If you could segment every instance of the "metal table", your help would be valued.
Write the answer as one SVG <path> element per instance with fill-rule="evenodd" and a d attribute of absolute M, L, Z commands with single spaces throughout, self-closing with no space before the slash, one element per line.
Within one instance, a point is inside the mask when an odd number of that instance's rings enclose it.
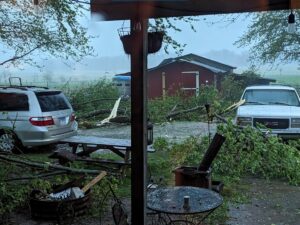
<path fill-rule="evenodd" d="M 194 187 L 184 186 L 175 186 L 177 187 L 159 188 L 148 193 L 147 198 L 147 207 L 152 210 L 157 212 L 157 213 L 166 215 L 166 219 L 163 220 L 163 224 L 177 224 L 175 225 L 183 224 L 200 224 L 211 213 L 223 203 L 223 198 L 217 193 L 208 189 Z M 189 196 L 189 207 L 187 208 L 184 207 L 184 196 Z"/>

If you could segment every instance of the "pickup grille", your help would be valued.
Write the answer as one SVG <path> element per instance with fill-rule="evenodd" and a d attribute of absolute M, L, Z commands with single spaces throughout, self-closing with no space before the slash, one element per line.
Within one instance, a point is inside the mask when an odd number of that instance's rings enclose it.
<path fill-rule="evenodd" d="M 285 129 L 289 128 L 289 119 L 279 119 L 261 118 L 254 118 L 253 121 L 254 126 L 255 126 L 256 128 L 258 123 L 263 125 L 268 128 L 273 129 Z"/>

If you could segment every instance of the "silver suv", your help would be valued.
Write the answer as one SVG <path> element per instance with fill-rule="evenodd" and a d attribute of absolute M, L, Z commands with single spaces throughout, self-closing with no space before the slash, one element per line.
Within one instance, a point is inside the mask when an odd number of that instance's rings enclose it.
<path fill-rule="evenodd" d="M 17 152 L 24 147 L 45 145 L 55 143 L 62 139 L 76 134 L 78 125 L 75 119 L 74 112 L 70 103 L 61 91 L 53 90 L 46 88 L 42 88 L 30 86 L 0 86 L 0 150 L 10 152 Z"/>

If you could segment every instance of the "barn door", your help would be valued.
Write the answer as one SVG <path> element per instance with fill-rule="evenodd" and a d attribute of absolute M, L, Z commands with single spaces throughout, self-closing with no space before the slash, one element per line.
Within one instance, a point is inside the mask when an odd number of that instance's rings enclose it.
<path fill-rule="evenodd" d="M 186 92 L 196 94 L 194 95 L 199 96 L 200 89 L 199 84 L 199 71 L 183 71 L 182 73 L 181 82 L 183 85 L 183 87 L 181 89 Z"/>

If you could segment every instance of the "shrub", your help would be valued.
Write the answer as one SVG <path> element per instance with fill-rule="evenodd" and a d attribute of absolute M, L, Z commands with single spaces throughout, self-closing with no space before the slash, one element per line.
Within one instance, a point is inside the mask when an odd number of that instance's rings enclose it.
<path fill-rule="evenodd" d="M 295 146 L 284 142 L 279 138 L 273 136 L 267 137 L 261 132 L 250 127 L 243 129 L 238 129 L 232 124 L 219 126 L 219 130 L 226 138 L 223 148 L 215 161 L 214 168 L 218 173 L 238 178 L 244 175 L 249 174 L 261 176 L 268 179 L 271 178 L 287 179 L 291 184 L 300 185 L 300 153 Z"/>
<path fill-rule="evenodd" d="M 165 138 L 161 137 L 157 137 L 154 141 L 153 146 L 156 151 L 164 151 L 168 150 L 169 144 L 168 140 Z"/>
<path fill-rule="evenodd" d="M 222 87 L 220 91 L 219 95 L 222 100 L 223 103 L 226 104 L 231 104 L 238 101 L 240 99 L 244 89 L 244 85 L 245 86 L 243 82 L 235 80 L 234 76 L 227 76 L 222 82 Z"/>
<path fill-rule="evenodd" d="M 96 101 L 100 99 L 116 98 L 117 100 L 118 96 L 117 89 L 113 86 L 111 82 L 105 79 L 102 79 L 96 82 L 84 84 L 82 85 L 78 88 L 74 89 L 68 93 L 68 95 L 73 106 L 75 110 L 81 110 L 85 111 L 89 110 L 93 110 L 106 103 L 108 102 L 106 101 Z"/>
<path fill-rule="evenodd" d="M 220 125 L 217 131 L 226 137 L 226 140 L 214 161 L 212 166 L 215 175 L 220 176 L 226 181 L 231 182 L 238 180 L 242 177 L 248 175 L 253 175 L 262 177 L 268 179 L 275 178 L 288 180 L 291 184 L 298 185 L 300 184 L 300 153 L 298 149 L 300 145 L 299 141 L 290 142 L 289 144 L 284 142 L 279 138 L 273 136 L 269 137 L 264 136 L 263 133 L 250 127 L 240 129 L 231 123 L 227 125 Z M 198 166 L 204 154 L 208 147 L 208 138 L 206 137 L 201 138 L 191 137 L 182 143 L 174 144 L 170 147 L 170 157 L 173 168 L 181 165 Z"/>
<path fill-rule="evenodd" d="M 151 121 L 158 122 L 162 122 L 166 121 L 166 116 L 172 111 L 178 111 L 190 109 L 199 106 L 203 106 L 208 103 L 212 105 L 212 109 L 213 108 L 217 110 L 220 108 L 220 103 L 217 90 L 211 86 L 202 86 L 200 90 L 199 96 L 187 96 L 180 92 L 173 96 L 167 96 L 164 98 L 159 98 L 153 99 L 148 101 L 148 110 Z M 178 115 L 172 118 L 176 120 L 189 121 L 202 120 L 206 115 L 204 108 L 195 111 Z"/>
<path fill-rule="evenodd" d="M 192 137 L 187 138 L 184 142 L 180 143 L 174 143 L 171 148 L 170 151 L 170 158 L 172 162 L 173 168 L 177 167 L 181 165 L 192 166 L 199 165 L 200 161 L 203 156 L 206 149 L 207 149 L 208 139 L 209 138 L 205 138 L 201 139 L 196 137 Z"/>

